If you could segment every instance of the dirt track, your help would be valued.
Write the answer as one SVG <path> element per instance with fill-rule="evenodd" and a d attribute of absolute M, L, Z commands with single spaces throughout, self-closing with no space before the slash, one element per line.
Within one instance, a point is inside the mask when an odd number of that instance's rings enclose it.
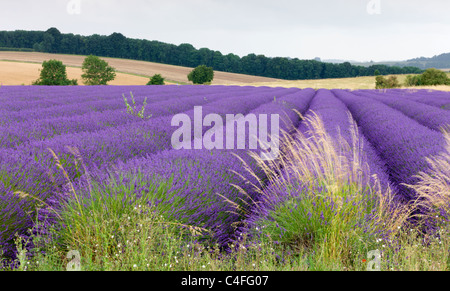
<path fill-rule="evenodd" d="M 187 76 L 192 68 L 168 65 L 149 62 L 121 59 L 102 58 L 118 71 L 126 73 L 147 76 L 146 80 L 154 74 L 160 74 L 168 80 L 179 82 L 189 83 Z M 86 56 L 52 54 L 31 52 L 8 52 L 0 51 L 0 60 L 37 63 L 41 63 L 46 60 L 55 59 L 62 61 L 67 66 L 77 67 L 81 68 L 82 63 Z M 272 82 L 279 81 L 276 79 L 238 74 L 215 71 L 215 76 L 213 81 L 213 85 L 244 84 L 260 82 Z M 27 83 L 31 73 L 33 75 L 33 80 L 37 79 L 34 74 L 27 71 L 27 66 L 17 62 L 17 69 L 7 73 L 6 70 L 2 70 L 3 64 L 11 62 L 2 62 L 0 65 L 0 82 L 2 82 L 1 76 L 7 74 L 17 82 L 22 78 L 27 79 L 18 84 Z M 142 85 L 142 79 L 134 79 L 130 77 L 137 77 L 128 75 L 130 80 L 122 79 L 123 85 Z M 119 85 L 119 78 L 117 78 L 114 83 L 112 82 L 109 84 Z M 71 68 L 67 67 L 68 75 Z M 5 80 L 4 84 L 7 84 Z"/>

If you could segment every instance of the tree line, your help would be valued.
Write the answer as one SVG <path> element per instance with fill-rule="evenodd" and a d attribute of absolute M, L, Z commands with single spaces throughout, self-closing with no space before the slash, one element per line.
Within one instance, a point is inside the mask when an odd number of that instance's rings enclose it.
<path fill-rule="evenodd" d="M 26 50 L 33 50 L 39 52 L 84 55 L 93 55 L 107 57 L 140 60 L 195 68 L 200 65 L 211 67 L 217 71 L 236 73 L 290 80 L 338 78 L 365 76 L 373 76 L 376 70 L 382 75 L 397 74 L 417 74 L 422 73 L 421 69 L 414 67 L 404 67 L 381 65 L 373 65 L 368 67 L 351 65 L 347 62 L 340 64 L 325 63 L 315 60 L 301 60 L 297 58 L 292 59 L 283 57 L 270 58 L 263 55 L 250 54 L 242 58 L 232 53 L 224 55 L 220 52 L 204 48 L 197 49 L 190 44 L 185 43 L 178 45 L 149 40 L 128 38 L 120 33 L 113 33 L 108 36 L 95 34 L 88 36 L 61 33 L 57 28 L 51 28 L 46 31 L 26 31 L 22 30 L 10 31 L 0 31 L 0 48 L 8 48 Z"/>

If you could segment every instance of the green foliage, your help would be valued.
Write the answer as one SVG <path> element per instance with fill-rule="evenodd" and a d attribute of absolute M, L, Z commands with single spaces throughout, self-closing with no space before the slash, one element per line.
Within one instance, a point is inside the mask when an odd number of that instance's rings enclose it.
<path fill-rule="evenodd" d="M 125 104 L 127 108 L 127 113 L 138 117 L 144 119 L 144 116 L 145 108 L 147 104 L 147 96 L 144 100 L 143 105 L 140 111 L 137 111 L 136 106 L 135 100 L 133 95 L 131 91 L 130 94 L 133 106 L 131 106 L 128 102 L 128 101 L 124 94 L 123 97 Z M 150 118 L 153 116 L 151 115 L 146 118 Z"/>
<path fill-rule="evenodd" d="M 11 51 L 28 52 L 33 52 L 34 50 L 35 49 L 29 48 L 14 48 L 4 47 L 0 47 L 0 51 Z"/>
<path fill-rule="evenodd" d="M 165 80 L 160 74 L 156 74 L 152 76 L 150 80 L 147 84 L 148 85 L 165 85 Z"/>
<path fill-rule="evenodd" d="M 438 70 L 434 68 L 430 68 L 425 71 L 421 76 L 422 85 L 450 85 L 450 80 L 445 72 Z"/>
<path fill-rule="evenodd" d="M 33 85 L 61 86 L 74 85 L 78 85 L 76 79 L 70 80 L 67 77 L 66 67 L 61 61 L 55 60 L 50 60 L 48 61 L 44 61 L 42 65 L 42 69 L 40 73 L 40 78 L 33 83 Z"/>
<path fill-rule="evenodd" d="M 408 86 L 424 86 L 445 85 L 450 85 L 450 79 L 445 72 L 442 71 L 434 68 L 430 68 L 420 75 L 408 75 L 405 81 L 405 85 Z"/>
<path fill-rule="evenodd" d="M 0 31 L 0 47 L 21 48 L 35 49 L 36 51 L 83 55 L 91 54 L 104 57 L 115 57 L 161 63 L 180 66 L 195 67 L 199 65 L 205 65 L 213 68 L 217 71 L 236 73 L 291 80 L 322 79 L 327 78 L 342 78 L 362 76 L 373 76 L 376 69 L 381 75 L 398 74 L 421 74 L 423 70 L 412 66 L 405 67 L 381 65 L 361 66 L 352 65 L 348 62 L 340 64 L 324 63 L 317 60 L 301 60 L 297 58 L 291 59 L 281 57 L 271 58 L 261 55 L 250 54 L 240 57 L 232 53 L 224 55 L 218 51 L 211 50 L 207 48 L 196 49 L 191 45 L 186 43 L 177 45 L 153 41 L 128 38 L 119 33 L 113 33 L 109 36 L 96 34 L 89 36 L 85 36 L 70 34 L 61 34 L 57 29 L 53 28 L 46 31 Z"/>
<path fill-rule="evenodd" d="M 406 78 L 405 82 L 405 86 L 411 87 L 412 86 L 421 86 L 422 84 L 422 75 L 408 75 Z"/>
<path fill-rule="evenodd" d="M 200 65 L 189 73 L 188 78 L 188 80 L 194 83 L 195 84 L 206 84 L 212 82 L 212 81 L 214 77 L 214 72 L 212 67 L 208 67 L 204 65 Z"/>
<path fill-rule="evenodd" d="M 401 86 L 396 76 L 390 76 L 386 78 L 382 76 L 377 76 L 376 79 L 376 89 L 384 89 L 397 88 L 401 87 Z"/>
<path fill-rule="evenodd" d="M 86 85 L 107 85 L 107 82 L 114 80 L 116 76 L 115 69 L 109 66 L 107 62 L 94 55 L 89 55 L 91 56 L 86 57 L 82 65 L 83 73 L 81 77 Z"/>
<path fill-rule="evenodd" d="M 380 72 L 377 68 L 374 72 L 374 76 L 378 76 L 382 74 Z"/>

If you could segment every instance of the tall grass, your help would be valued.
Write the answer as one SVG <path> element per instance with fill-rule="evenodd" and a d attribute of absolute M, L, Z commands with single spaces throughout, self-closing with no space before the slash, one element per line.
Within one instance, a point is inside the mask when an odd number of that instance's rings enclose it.
<path fill-rule="evenodd" d="M 352 140 L 349 144 L 341 137 L 333 140 L 326 131 L 318 115 L 313 115 L 304 119 L 309 129 L 286 138 L 283 143 L 280 158 L 274 161 L 264 161 L 254 154 L 255 159 L 266 174 L 267 180 L 253 186 L 261 196 L 250 209 L 238 209 L 247 213 L 248 220 L 240 222 L 248 225 L 238 242 L 230 246 L 233 251 L 225 252 L 217 246 L 200 243 L 197 238 L 209 230 L 182 224 L 173 219 L 167 204 L 150 202 L 162 199 L 170 199 L 175 193 L 170 192 L 170 181 L 157 181 L 143 191 L 140 186 L 142 176 L 138 173 L 133 176 L 111 176 L 109 180 L 101 183 L 90 179 L 86 169 L 84 187 L 75 187 L 55 154 L 55 162 L 67 180 L 67 189 L 59 215 L 60 224 L 55 225 L 50 238 L 40 234 L 34 237 L 34 249 L 26 249 L 27 243 L 17 239 L 18 256 L 16 266 L 20 270 L 66 270 L 72 258 L 66 255 L 71 250 L 79 250 L 81 270 L 183 270 L 240 271 L 261 270 L 367 270 L 370 251 L 379 250 L 381 254 L 381 270 L 449 270 L 450 229 L 446 218 L 449 212 L 450 133 L 444 132 L 448 145 L 445 153 L 428 159 L 432 172 L 418 173 L 419 183 L 410 186 L 418 193 L 419 199 L 408 204 L 394 202 L 395 193 L 388 187 L 384 187 L 372 177 L 364 156 L 357 126 L 352 122 Z M 426 208 L 429 216 L 434 217 L 439 227 L 432 236 L 423 234 L 418 226 L 408 223 L 417 208 Z M 78 164 L 82 162 L 76 149 L 71 149 Z M 175 205 L 183 202 L 174 200 Z"/>
<path fill-rule="evenodd" d="M 298 131 L 284 140 L 281 159 L 273 161 L 262 161 L 257 155 L 253 155 L 268 177 L 268 188 L 255 185 L 262 198 L 249 215 L 250 233 L 264 241 L 268 238 L 285 246 L 292 254 L 305 252 L 314 255 L 314 264 L 328 268 L 348 268 L 355 262 L 355 253 L 364 254 L 377 248 L 380 241 L 393 241 L 400 231 L 406 225 L 414 210 L 415 203 L 404 205 L 394 202 L 394 194 L 389 186 L 374 183 L 368 167 L 356 124 L 349 115 L 351 123 L 352 140 L 350 145 L 340 134 L 336 140 L 327 133 L 319 116 L 313 114 L 304 120 L 308 127 L 305 132 Z"/>
<path fill-rule="evenodd" d="M 418 178 L 418 182 L 414 185 L 406 185 L 413 189 L 414 189 L 421 199 L 421 206 L 425 208 L 430 215 L 435 216 L 443 216 L 448 219 L 450 212 L 450 153 L 450 128 L 448 128 L 443 130 L 443 134 L 447 143 L 445 151 L 436 156 L 426 158 L 431 170 L 430 172 L 420 172 L 415 176 Z"/>

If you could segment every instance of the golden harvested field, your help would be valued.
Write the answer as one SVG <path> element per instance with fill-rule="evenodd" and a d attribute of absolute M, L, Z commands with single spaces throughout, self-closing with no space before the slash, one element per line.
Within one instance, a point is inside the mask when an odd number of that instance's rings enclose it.
<path fill-rule="evenodd" d="M 142 85 L 147 83 L 150 77 L 156 74 L 161 74 L 168 82 L 183 83 L 189 83 L 187 76 L 192 68 L 141 61 L 121 59 L 107 58 L 101 57 L 119 72 L 124 73 L 139 75 L 141 78 L 133 78 L 137 76 L 118 76 L 114 82 L 108 83 L 112 85 Z M 86 56 L 53 54 L 30 52 L 14 52 L 0 51 L 0 60 L 4 60 L 40 64 L 44 61 L 54 59 L 62 61 L 67 67 L 69 78 L 74 78 L 81 75 L 76 70 L 72 72 L 75 77 L 71 77 L 69 72 L 72 67 L 80 68 Z M 212 85 L 247 84 L 251 84 L 257 82 L 274 82 L 279 80 L 277 79 L 238 74 L 215 71 L 215 76 Z M 20 69 L 9 68 L 10 72 L 8 72 L 4 62 L 0 62 L 0 81 L 5 85 L 11 85 L 10 80 L 16 82 L 19 80 L 19 84 L 25 83 L 26 85 L 30 85 L 30 76 L 36 72 L 35 67 L 23 65 Z M 32 80 L 38 79 L 39 75 L 33 75 Z M 82 84 L 80 77 L 79 84 Z M 23 77 L 24 81 L 20 82 Z"/>
<path fill-rule="evenodd" d="M 297 80 L 293 81 L 285 80 L 274 82 L 270 82 L 254 83 L 250 85 L 254 86 L 283 87 L 289 87 L 322 89 L 348 89 L 352 90 L 365 89 L 375 89 L 375 76 L 370 76 L 366 77 L 345 78 L 333 79 L 304 80 Z M 410 89 L 415 90 L 422 89 L 435 90 L 446 91 L 450 91 L 450 86 L 440 85 L 442 86 L 429 86 L 407 87 L 401 87 L 404 89 Z M 407 75 L 396 75 L 401 85 L 404 83 Z"/>
<path fill-rule="evenodd" d="M 31 83 L 39 78 L 39 71 L 42 67 L 41 64 L 16 62 L 4 61 L 0 61 L 0 84 L 7 85 L 31 85 Z M 116 79 L 112 81 L 108 84 L 115 85 L 144 85 L 148 82 L 149 78 L 141 77 L 139 76 L 121 73 L 117 73 Z M 81 77 L 82 73 L 81 68 L 67 67 L 67 74 L 69 79 L 77 79 L 79 85 L 83 85 Z"/>
<path fill-rule="evenodd" d="M 82 86 L 81 73 L 81 66 L 85 56 L 52 54 L 45 53 L 25 52 L 8 52 L 0 51 L 0 83 L 4 85 L 29 85 L 34 81 L 39 78 L 39 70 L 43 61 L 51 59 L 61 60 L 67 67 L 68 79 L 78 79 L 78 83 Z M 362 89 L 375 89 L 375 76 L 350 78 L 307 80 L 300 80 L 292 81 L 238 74 L 215 71 L 215 77 L 212 85 L 231 85 L 254 86 L 283 87 L 311 88 L 318 89 L 322 88 L 327 89 L 349 89 L 353 90 Z M 121 59 L 107 58 L 103 58 L 118 71 L 116 79 L 108 84 L 115 85 L 145 85 L 153 74 L 161 74 L 166 80 L 166 84 L 185 83 L 189 83 L 187 79 L 187 74 L 193 69 L 191 68 L 176 66 L 140 61 Z M 422 87 L 412 87 L 413 90 L 422 89 L 450 91 L 450 86 L 426 86 Z M 404 83 L 407 75 L 397 75 L 398 79 L 400 83 Z"/>

